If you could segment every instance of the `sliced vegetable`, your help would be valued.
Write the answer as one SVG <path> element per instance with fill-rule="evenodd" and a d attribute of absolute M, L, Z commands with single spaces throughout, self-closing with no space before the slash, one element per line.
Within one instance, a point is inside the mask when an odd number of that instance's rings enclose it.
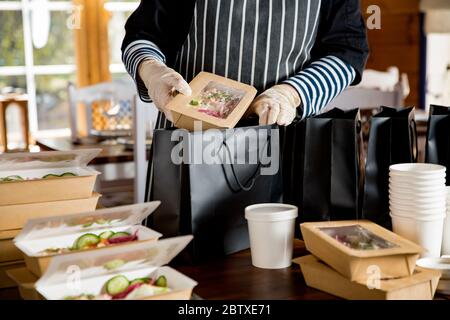
<path fill-rule="evenodd" d="M 99 219 L 94 222 L 101 225 L 103 224 L 106 224 L 108 221 L 104 219 Z"/>
<path fill-rule="evenodd" d="M 70 177 L 77 176 L 77 175 L 71 172 L 66 172 L 62 174 L 58 177 Z"/>
<path fill-rule="evenodd" d="M 162 287 L 167 287 L 167 280 L 165 276 L 159 276 L 155 282 L 155 286 Z"/>
<path fill-rule="evenodd" d="M 5 178 L 0 178 L 0 181 L 3 182 L 21 181 L 25 180 L 20 176 L 16 175 L 10 175 L 12 176 L 3 177 Z"/>
<path fill-rule="evenodd" d="M 127 237 L 131 236 L 131 234 L 127 232 L 116 232 L 113 237 L 114 238 Z"/>
<path fill-rule="evenodd" d="M 88 228 L 92 226 L 93 224 L 93 222 L 89 222 L 82 225 L 83 228 Z"/>
<path fill-rule="evenodd" d="M 194 99 L 190 101 L 190 104 L 194 106 L 198 106 L 200 103 L 198 100 Z"/>
<path fill-rule="evenodd" d="M 87 248 L 96 246 L 100 241 L 100 237 L 94 234 L 89 233 L 81 236 L 76 240 L 73 247 L 79 250 L 85 249 Z"/>
<path fill-rule="evenodd" d="M 122 293 L 126 291 L 130 285 L 129 281 L 126 277 L 122 275 L 118 275 L 110 279 L 106 284 L 106 292 L 111 295 L 115 296 Z"/>
<path fill-rule="evenodd" d="M 133 235 L 126 232 L 118 232 L 116 233 L 108 239 L 108 243 L 111 244 L 116 244 L 134 241 L 138 240 L 137 233 L 133 234 Z"/>
<path fill-rule="evenodd" d="M 55 174 L 48 174 L 44 176 L 43 175 L 42 179 L 57 178 L 61 177 L 60 176 Z"/>
<path fill-rule="evenodd" d="M 114 233 L 113 231 L 106 231 L 104 232 L 103 232 L 98 236 L 102 239 L 108 239 L 115 234 Z"/>
<path fill-rule="evenodd" d="M 132 280 L 130 285 L 141 284 L 148 284 L 153 280 L 150 278 L 139 278 L 134 280 Z"/>
<path fill-rule="evenodd" d="M 113 270 L 118 268 L 122 266 L 126 263 L 124 260 L 120 259 L 114 259 L 116 260 L 112 260 L 104 264 L 104 267 L 108 270 Z"/>

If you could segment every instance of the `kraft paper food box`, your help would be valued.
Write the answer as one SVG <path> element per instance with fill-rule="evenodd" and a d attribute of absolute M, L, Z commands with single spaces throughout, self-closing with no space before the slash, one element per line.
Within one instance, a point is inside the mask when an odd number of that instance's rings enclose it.
<path fill-rule="evenodd" d="M 359 220 L 357 221 L 346 221 L 307 223 L 300 224 L 301 230 L 307 250 L 351 281 L 364 281 L 371 275 L 370 270 L 376 265 L 383 279 L 411 276 L 414 271 L 416 261 L 423 249 L 419 246 L 369 221 Z"/>
<path fill-rule="evenodd" d="M 94 192 L 90 197 L 83 199 L 62 200 L 46 202 L 0 206 L 0 231 L 6 231 L 20 229 L 24 226 L 29 219 L 63 215 L 92 211 L 96 209 L 98 201 L 101 196 L 100 194 Z"/>
<path fill-rule="evenodd" d="M 107 299 L 112 298 L 117 299 L 117 294 L 122 295 L 119 299 L 148 300 L 185 300 L 190 299 L 193 289 L 198 283 L 166 265 L 187 246 L 193 237 L 189 236 L 182 236 L 151 243 L 136 243 L 126 246 L 112 247 L 106 250 L 96 251 L 89 251 L 55 257 L 44 275 L 36 284 L 37 291 L 47 300 L 76 299 L 89 296 L 93 299 Z M 141 295 L 135 295 L 131 298 L 129 294 L 133 295 L 133 290 L 128 290 L 135 282 L 145 280 L 160 286 L 153 280 L 163 278 L 164 285 L 154 291 L 150 290 Z M 77 273 L 76 283 L 69 285 L 73 274 L 67 272 L 73 268 Z M 116 294 L 111 296 L 111 291 Z"/>
<path fill-rule="evenodd" d="M 25 267 L 21 268 L 13 269 L 7 271 L 6 273 L 11 280 L 15 282 L 18 288 L 20 296 L 24 300 L 43 300 L 43 298 L 37 291 L 35 287 L 35 283 L 37 282 L 38 278 L 34 275 L 27 269 Z"/>
<path fill-rule="evenodd" d="M 87 167 L 87 164 L 101 152 L 101 149 L 85 149 L 66 152 L 15 153 L 0 155 L 0 206 L 25 204 L 41 202 L 47 202 L 60 200 L 83 199 L 91 197 L 96 179 L 99 172 Z"/>
<path fill-rule="evenodd" d="M 61 255 L 71 255 L 81 250 L 86 251 L 102 251 L 114 246 L 125 246 L 137 242 L 152 242 L 157 240 L 163 235 L 153 230 L 141 225 L 142 221 L 148 217 L 159 205 L 159 201 L 130 205 L 70 215 L 29 220 L 22 231 L 14 240 L 16 246 L 22 251 L 27 268 L 38 277 L 44 273 L 50 261 L 55 257 Z"/>
<path fill-rule="evenodd" d="M 377 282 L 378 278 L 370 279 L 367 281 L 351 281 L 334 270 L 330 267 L 313 256 L 309 255 L 304 257 L 294 259 L 294 263 L 299 264 L 307 285 L 314 288 L 348 300 L 432 300 L 437 288 L 440 276 L 440 272 L 421 268 L 417 268 L 412 276 L 400 278 L 384 280 Z"/>
<path fill-rule="evenodd" d="M 232 80 L 206 72 L 201 72 L 191 81 L 192 95 L 190 96 L 179 94 L 167 105 L 167 109 L 171 111 L 175 127 L 186 129 L 190 131 L 197 131 L 215 128 L 234 128 L 238 122 L 244 115 L 256 95 L 257 91 L 254 87 Z M 194 126 L 194 121 L 201 121 L 202 127 L 198 128 Z"/>

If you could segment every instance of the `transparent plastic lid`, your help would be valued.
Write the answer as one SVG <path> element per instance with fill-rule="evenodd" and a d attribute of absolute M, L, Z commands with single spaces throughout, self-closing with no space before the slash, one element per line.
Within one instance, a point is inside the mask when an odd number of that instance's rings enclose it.
<path fill-rule="evenodd" d="M 123 206 L 69 215 L 32 219 L 27 222 L 21 232 L 13 241 L 17 242 L 36 239 L 40 239 L 65 234 L 81 232 L 88 232 L 91 230 L 97 230 L 105 228 L 124 226 L 130 226 L 139 224 L 149 216 L 160 204 L 160 200 L 146 203 Z"/>
<path fill-rule="evenodd" d="M 0 172 L 4 171 L 31 170 L 38 169 L 61 168 L 76 167 L 86 167 L 88 163 L 94 159 L 101 151 L 101 149 L 82 149 L 65 152 L 63 151 L 54 151 L 34 153 L 18 153 L 4 154 L 0 155 Z"/>
<path fill-rule="evenodd" d="M 155 242 L 134 243 L 122 246 L 112 247 L 107 250 L 92 251 L 88 251 L 65 255 L 55 256 L 51 261 L 47 270 L 43 276 L 36 284 L 36 288 L 67 282 L 76 269 L 77 278 L 81 280 L 105 275 L 111 275 L 144 268 L 150 271 L 167 264 L 185 248 L 193 238 L 192 235 L 178 237 L 165 239 Z"/>

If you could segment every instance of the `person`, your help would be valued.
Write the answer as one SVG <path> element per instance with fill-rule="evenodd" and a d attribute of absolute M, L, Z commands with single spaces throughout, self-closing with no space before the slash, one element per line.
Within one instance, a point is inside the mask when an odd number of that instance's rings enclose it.
<path fill-rule="evenodd" d="M 360 0 L 159 0 L 143 1 L 125 24 L 126 33 L 122 47 L 122 58 L 127 70 L 135 81 L 141 99 L 146 102 L 153 102 L 160 111 L 155 128 L 171 127 L 170 114 L 165 108 L 175 91 L 188 96 L 192 93 L 188 83 L 202 70 L 255 86 L 259 93 L 249 109 L 258 116 L 260 125 L 268 124 L 289 125 L 294 119 L 309 117 L 317 114 L 347 87 L 359 83 L 368 55 L 368 45 L 365 25 L 360 10 Z"/>

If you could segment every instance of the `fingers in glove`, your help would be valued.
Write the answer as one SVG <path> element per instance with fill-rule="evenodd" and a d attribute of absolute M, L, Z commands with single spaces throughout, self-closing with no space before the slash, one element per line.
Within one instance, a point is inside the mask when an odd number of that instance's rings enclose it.
<path fill-rule="evenodd" d="M 192 91 L 189 85 L 180 74 L 179 74 L 174 71 L 174 72 L 165 75 L 160 79 L 163 81 L 174 88 L 177 91 L 187 96 L 191 96 L 192 92 Z"/>
<path fill-rule="evenodd" d="M 262 125 L 266 125 L 267 123 L 267 118 L 269 107 L 269 106 L 266 102 L 260 101 L 259 101 L 252 107 L 254 108 L 254 112 L 258 115 L 259 119 L 259 124 Z"/>
<path fill-rule="evenodd" d="M 292 123 L 292 122 L 295 118 L 296 114 L 294 109 L 288 108 L 282 108 L 279 115 L 277 120 L 277 124 L 281 126 L 287 126 Z"/>
<path fill-rule="evenodd" d="M 276 102 L 272 102 L 269 107 L 269 110 L 267 118 L 267 123 L 268 125 L 275 124 L 277 121 L 278 117 L 280 113 L 280 104 Z"/>

